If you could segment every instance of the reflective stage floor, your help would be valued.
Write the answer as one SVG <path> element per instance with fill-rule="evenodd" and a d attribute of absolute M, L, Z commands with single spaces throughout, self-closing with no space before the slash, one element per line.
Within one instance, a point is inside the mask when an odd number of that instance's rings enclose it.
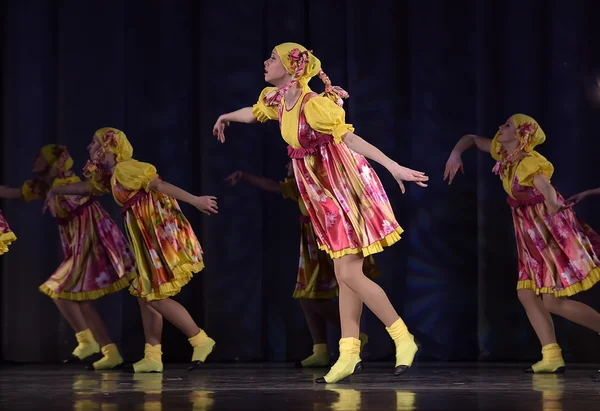
<path fill-rule="evenodd" d="M 401 377 L 391 376 L 392 364 L 366 363 L 364 372 L 342 383 L 327 385 L 313 383 L 314 378 L 322 375 L 326 370 L 298 370 L 287 364 L 274 364 L 228 365 L 208 364 L 204 368 L 188 373 L 184 364 L 166 364 L 164 374 L 132 374 L 117 371 L 105 372 L 86 371 L 77 366 L 5 365 L 0 368 L 0 410 L 150 410 L 154 411 L 169 410 L 312 410 L 351 410 L 355 411 L 400 410 L 407 411 L 426 410 L 569 411 L 600 410 L 600 382 L 595 382 L 589 377 L 599 368 L 595 365 L 571 366 L 564 375 L 528 375 L 521 372 L 522 364 L 420 364 Z"/>

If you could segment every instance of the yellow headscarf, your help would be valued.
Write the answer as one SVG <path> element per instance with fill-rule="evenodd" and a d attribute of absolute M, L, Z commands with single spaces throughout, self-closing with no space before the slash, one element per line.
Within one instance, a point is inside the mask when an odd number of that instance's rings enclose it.
<path fill-rule="evenodd" d="M 496 134 L 492 142 L 491 155 L 498 161 L 493 169 L 493 172 L 502 176 L 504 172 L 505 167 L 510 163 L 522 152 L 532 152 L 535 147 L 545 142 L 546 136 L 540 125 L 532 117 L 522 114 L 515 114 L 511 116 L 514 123 L 517 135 L 519 139 L 519 146 L 511 153 L 507 153 L 504 147 L 498 140 L 500 129 Z"/>
<path fill-rule="evenodd" d="M 131 159 L 133 154 L 133 149 L 124 132 L 118 129 L 110 127 L 99 128 L 95 133 L 95 137 L 99 141 L 105 152 L 109 152 L 115 154 L 117 163 Z"/>
<path fill-rule="evenodd" d="M 53 144 L 49 144 L 42 147 L 40 152 L 40 156 L 44 158 L 51 170 L 52 169 L 56 169 L 57 175 L 61 175 L 70 170 L 73 166 L 73 158 L 69 155 L 67 147 L 59 145 Z"/>
<path fill-rule="evenodd" d="M 348 93 L 339 86 L 332 86 L 331 81 L 322 69 L 320 60 L 310 51 L 298 43 L 286 42 L 275 47 L 275 51 L 279 57 L 282 64 L 288 73 L 292 75 L 292 79 L 284 86 L 265 95 L 264 101 L 267 106 L 280 106 L 283 95 L 293 86 L 298 82 L 304 89 L 312 77 L 318 75 L 325 85 L 325 91 L 321 95 L 329 98 L 341 107 L 344 104 L 342 99 L 349 98 Z"/>
<path fill-rule="evenodd" d="M 101 146 L 92 156 L 92 158 L 84 170 L 84 174 L 91 180 L 92 174 L 96 171 L 100 158 L 107 152 L 115 154 L 117 164 L 114 171 L 114 175 L 118 182 L 124 187 L 129 190 L 135 190 L 142 189 L 149 190 L 149 184 L 154 178 L 158 177 L 156 169 L 153 165 L 132 159 L 133 149 L 124 132 L 118 129 L 111 127 L 105 127 L 96 131 L 94 135 L 96 139 L 100 142 Z"/>
<path fill-rule="evenodd" d="M 298 58 L 299 58 L 301 53 L 307 53 L 308 57 L 308 61 L 305 66 L 303 74 L 299 77 L 298 81 L 303 87 L 307 85 L 310 79 L 318 74 L 321 69 L 321 61 L 303 46 L 297 43 L 287 42 L 274 47 L 283 65 L 290 75 L 294 75 L 296 68 L 292 66 L 293 62 Z M 300 53 L 293 53 L 291 52 L 297 49 Z"/>

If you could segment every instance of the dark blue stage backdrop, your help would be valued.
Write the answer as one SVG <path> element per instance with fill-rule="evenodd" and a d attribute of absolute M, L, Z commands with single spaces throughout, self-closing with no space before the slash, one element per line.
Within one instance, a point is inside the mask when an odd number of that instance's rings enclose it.
<path fill-rule="evenodd" d="M 177 297 L 218 343 L 211 361 L 283 361 L 301 358 L 310 352 L 312 344 L 298 303 L 292 299 L 298 256 L 298 212 L 296 204 L 245 186 L 227 188 L 222 179 L 237 168 L 276 179 L 285 177 L 286 151 L 276 124 L 230 127 L 226 145 L 219 145 L 210 132 L 218 114 L 253 104 L 264 85 L 262 64 L 276 44 L 285 41 L 300 42 L 315 52 L 332 81 L 350 91 L 346 116 L 360 134 L 402 164 L 425 171 L 432 177 L 427 190 L 411 185 L 404 196 L 386 170 L 376 165 L 405 233 L 402 241 L 376 257 L 383 275 L 379 281 L 424 347 L 421 360 L 476 360 L 482 350 L 497 360 L 530 360 L 539 357 L 539 344 L 516 297 L 517 268 L 511 217 L 500 182 L 491 172 L 492 158 L 472 151 L 465 156 L 465 171 L 450 188 L 442 180 L 445 162 L 453 145 L 465 132 L 491 136 L 510 114 L 521 111 L 537 118 L 549 137 L 539 151 L 556 165 L 554 183 L 565 196 L 600 184 L 597 170 L 600 111 L 590 97 L 600 92 L 590 78 L 600 59 L 599 2 L 592 0 L 507 0 L 503 1 L 397 0 L 364 1 L 358 0 L 233 1 L 9 0 L 2 2 L 2 100 L 1 183 L 15 186 L 27 179 L 39 146 L 52 142 L 69 145 L 78 170 L 86 163 L 86 146 L 96 128 L 108 125 L 124 129 L 134 146 L 136 158 L 155 164 L 164 179 L 196 193 L 218 196 L 220 215 L 207 218 L 187 205 L 183 207 L 204 247 L 207 268 Z M 56 222 L 41 213 L 41 204 L 3 201 L 0 207 L 20 238 L 1 260 L 2 357 L 11 361 L 54 361 L 68 354 L 75 345 L 74 335 L 48 298 L 36 290 L 62 260 Z M 141 358 L 144 340 L 137 302 L 125 291 L 97 302 L 127 360 Z M 557 332 L 568 361 L 600 361 L 598 334 L 557 319 Z M 366 309 L 362 324 L 371 341 L 363 358 L 368 360 L 391 359 L 394 348 L 383 326 Z M 192 353 L 184 336 L 167 324 L 162 345 L 166 361 L 187 361 Z M 577 212 L 595 228 L 600 230 L 599 199 L 577 206 Z M 576 297 L 600 309 L 600 288 Z M 118 208 L 108 196 L 100 200 L 119 222 Z M 332 329 L 331 342 L 335 347 L 339 335 Z M 314 80 L 314 90 L 321 91 L 323 86 Z"/>

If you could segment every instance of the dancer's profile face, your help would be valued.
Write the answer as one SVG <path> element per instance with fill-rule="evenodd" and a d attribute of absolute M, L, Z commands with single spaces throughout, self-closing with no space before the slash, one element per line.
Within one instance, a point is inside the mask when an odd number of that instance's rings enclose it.
<path fill-rule="evenodd" d="M 47 171 L 48 167 L 48 163 L 42 155 L 38 155 L 35 160 L 34 162 L 33 173 L 38 174 L 43 174 Z"/>
<path fill-rule="evenodd" d="M 503 143 L 509 143 L 514 142 L 518 140 L 516 129 L 514 121 L 511 116 L 505 123 L 499 126 L 500 131 L 498 137 L 498 142 Z"/>
<path fill-rule="evenodd" d="M 291 77 L 283 65 L 278 54 L 273 50 L 270 58 L 264 62 L 264 75 L 265 81 L 278 87 L 281 87 L 291 79 Z"/>
<path fill-rule="evenodd" d="M 91 157 L 101 146 L 98 140 L 94 135 L 91 142 L 88 146 L 87 149 L 90 156 Z"/>

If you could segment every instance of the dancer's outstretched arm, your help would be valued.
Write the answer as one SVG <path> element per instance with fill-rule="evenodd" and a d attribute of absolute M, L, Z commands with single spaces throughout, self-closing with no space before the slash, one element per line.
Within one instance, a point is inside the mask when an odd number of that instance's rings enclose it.
<path fill-rule="evenodd" d="M 217 198 L 213 196 L 195 196 L 184 190 L 176 186 L 155 177 L 150 183 L 148 187 L 152 190 L 160 192 L 166 195 L 187 203 L 195 207 L 203 213 L 209 215 L 218 213 Z"/>
<path fill-rule="evenodd" d="M 224 179 L 229 183 L 230 187 L 235 185 L 241 181 L 246 181 L 251 185 L 265 191 L 276 193 L 281 193 L 281 187 L 280 183 L 274 180 L 270 179 L 266 177 L 260 176 L 255 175 L 238 170 Z"/>
<path fill-rule="evenodd" d="M 48 195 L 49 197 L 55 195 L 88 195 L 92 194 L 93 190 L 91 184 L 87 181 L 82 181 L 67 185 L 54 187 L 49 190 Z"/>
<path fill-rule="evenodd" d="M 588 198 L 591 197 L 600 195 L 600 187 L 598 188 L 592 189 L 581 192 L 576 194 L 572 196 L 566 201 L 566 206 L 567 204 L 570 208 L 571 207 Z"/>
<path fill-rule="evenodd" d="M 449 185 L 452 183 L 459 169 L 464 175 L 464 166 L 461 157 L 462 153 L 474 145 L 481 151 L 489 153 L 491 151 L 492 139 L 471 134 L 466 134 L 456 144 L 452 151 L 446 164 L 443 180 L 448 180 Z"/>
<path fill-rule="evenodd" d="M 380 150 L 357 135 L 349 131 L 343 137 L 343 141 L 349 148 L 357 153 L 382 165 L 390 172 L 397 181 L 400 186 L 402 193 L 406 193 L 403 181 L 411 181 L 422 187 L 428 187 L 424 182 L 429 179 L 424 172 L 417 171 L 400 165 L 388 157 Z"/>
<path fill-rule="evenodd" d="M 23 198 L 21 190 L 22 189 L 9 187 L 8 186 L 0 185 L 0 198 L 7 199 L 19 199 Z"/>
<path fill-rule="evenodd" d="M 230 113 L 224 114 L 219 117 L 213 127 L 213 135 L 218 137 L 218 140 L 222 143 L 226 142 L 225 141 L 224 129 L 229 126 L 231 122 L 247 123 L 248 124 L 257 122 L 257 118 L 255 116 L 252 112 L 252 107 L 246 107 Z"/>

